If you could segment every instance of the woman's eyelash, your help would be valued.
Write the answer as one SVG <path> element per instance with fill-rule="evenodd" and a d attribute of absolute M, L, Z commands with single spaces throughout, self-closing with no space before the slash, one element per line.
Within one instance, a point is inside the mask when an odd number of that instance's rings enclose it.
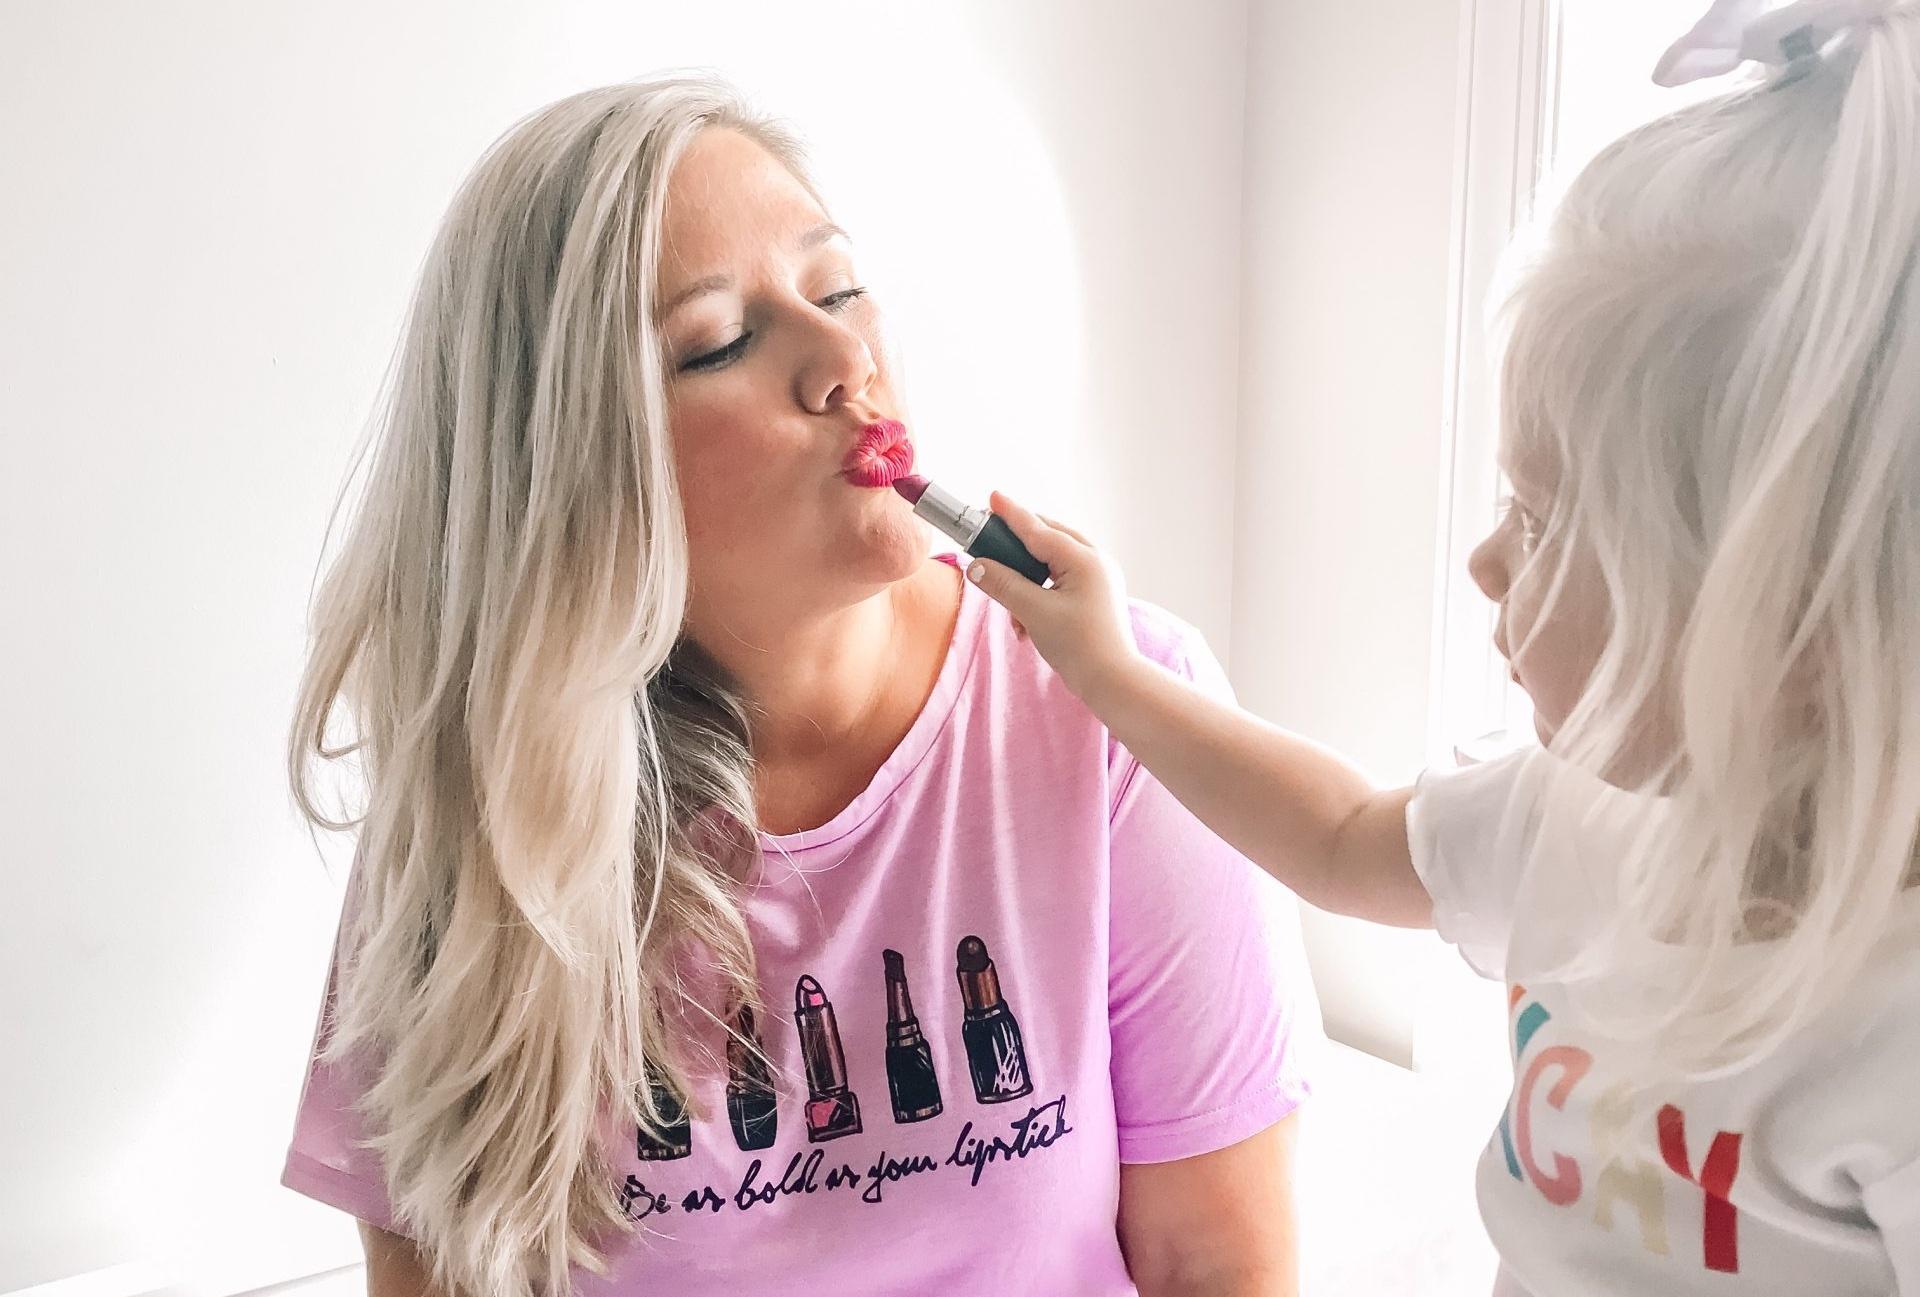
<path fill-rule="evenodd" d="M 750 330 L 718 350 L 694 357 L 682 363 L 682 371 L 701 371 L 721 368 L 737 359 L 744 352 L 747 342 L 753 336 Z M 837 311 L 868 294 L 868 288 L 858 287 L 832 293 L 817 304 L 824 310 Z"/>
<path fill-rule="evenodd" d="M 746 343 L 753 334 L 746 332 L 725 346 L 714 351 L 690 359 L 682 363 L 681 370 L 704 370 L 720 368 L 736 359 L 744 352 Z"/>

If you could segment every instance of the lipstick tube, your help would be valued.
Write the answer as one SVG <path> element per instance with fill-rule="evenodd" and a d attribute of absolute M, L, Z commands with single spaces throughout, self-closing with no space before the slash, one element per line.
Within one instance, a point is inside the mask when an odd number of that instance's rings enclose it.
<path fill-rule="evenodd" d="M 1050 569 L 1031 554 L 1002 518 L 986 509 L 968 506 L 930 481 L 915 479 L 922 489 L 912 504 L 913 512 L 956 543 L 968 554 L 1000 562 L 1034 582 L 1043 585 L 1051 578 Z"/>
<path fill-rule="evenodd" d="M 679 1095 L 660 1078 L 651 1076 L 648 1083 L 655 1106 L 660 1115 L 661 1127 L 656 1133 L 642 1127 L 637 1130 L 636 1155 L 640 1161 L 658 1161 L 675 1160 L 689 1156 L 691 1151 L 691 1130 L 688 1112 Z"/>
<path fill-rule="evenodd" d="M 801 977 L 796 988 L 795 1018 L 809 1094 L 804 1113 L 810 1142 L 817 1143 L 860 1132 L 862 1125 L 857 1097 L 849 1087 L 843 1050 L 834 1012 L 818 981 L 809 974 Z"/>
<path fill-rule="evenodd" d="M 1004 997 L 996 968 L 983 941 L 978 936 L 968 936 L 959 944 L 956 954 L 956 971 L 964 1008 L 962 1035 L 976 1098 L 982 1104 L 1003 1103 L 1026 1096 L 1034 1089 L 1021 1031 Z"/>
<path fill-rule="evenodd" d="M 913 1009 L 902 956 L 890 948 L 883 952 L 888 1010 L 885 1059 L 894 1119 L 897 1124 L 915 1123 L 939 1115 L 944 1108 L 929 1043 L 923 1035 Z"/>
<path fill-rule="evenodd" d="M 744 1151 L 762 1150 L 771 1146 L 777 1135 L 777 1103 L 767 1062 L 762 1052 L 751 1007 L 742 1006 L 736 1016 L 736 1034 L 726 1041 L 729 1077 L 726 1093 L 729 1119 L 737 1146 Z"/>

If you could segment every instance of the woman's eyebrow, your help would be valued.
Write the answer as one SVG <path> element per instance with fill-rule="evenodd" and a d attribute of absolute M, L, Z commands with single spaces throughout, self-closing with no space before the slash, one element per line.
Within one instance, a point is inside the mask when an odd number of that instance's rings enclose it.
<path fill-rule="evenodd" d="M 661 307 L 657 319 L 663 321 L 681 307 L 697 297 L 731 288 L 734 284 L 733 277 L 722 272 L 700 278 L 686 285 Z M 836 239 L 851 242 L 851 238 L 843 228 L 832 222 L 824 222 L 808 229 L 797 242 L 802 250 L 814 248 Z"/>
<path fill-rule="evenodd" d="M 730 288 L 734 282 L 731 276 L 724 274 L 714 274 L 706 276 L 687 285 L 662 306 L 656 318 L 663 321 L 680 308 L 696 297 Z"/>
<path fill-rule="evenodd" d="M 835 238 L 851 243 L 851 238 L 843 228 L 831 222 L 824 222 L 813 227 L 804 234 L 799 242 L 800 249 L 810 249 L 830 241 Z"/>

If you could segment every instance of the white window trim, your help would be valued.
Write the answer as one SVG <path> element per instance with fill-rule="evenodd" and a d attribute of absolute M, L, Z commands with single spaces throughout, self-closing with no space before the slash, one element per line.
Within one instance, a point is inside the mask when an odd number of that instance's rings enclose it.
<path fill-rule="evenodd" d="M 1491 731 L 1517 726 L 1518 714 L 1506 667 L 1491 643 L 1494 611 L 1467 574 L 1467 558 L 1494 521 L 1501 487 L 1495 463 L 1498 433 L 1497 373 L 1486 325 L 1498 263 L 1513 235 L 1530 216 L 1532 201 L 1554 149 L 1556 85 L 1560 58 L 1560 0 L 1463 0 L 1462 65 L 1457 123 L 1453 237 L 1442 429 L 1442 484 L 1429 738 L 1429 764 L 1452 765 L 1457 746 Z"/>

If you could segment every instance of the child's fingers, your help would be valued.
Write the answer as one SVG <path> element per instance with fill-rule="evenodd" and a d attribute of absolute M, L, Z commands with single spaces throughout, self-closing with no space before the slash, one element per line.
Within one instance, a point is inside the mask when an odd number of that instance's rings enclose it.
<path fill-rule="evenodd" d="M 1006 607 L 1023 631 L 1026 615 L 1037 608 L 1039 600 L 1047 597 L 1042 587 L 995 561 L 986 559 L 973 559 L 966 570 L 967 578 L 989 596 Z"/>
<path fill-rule="evenodd" d="M 1055 519 L 1050 516 L 1042 514 L 1037 516 L 1045 523 L 1056 530 L 1064 533 L 1079 543 L 1093 549 L 1095 544 L 1085 535 L 1077 529 Z"/>
<path fill-rule="evenodd" d="M 1052 526 L 1003 493 L 995 491 L 991 495 L 990 508 L 1003 519 L 1032 554 L 1058 575 L 1065 571 L 1076 556 L 1076 547 L 1081 543 L 1068 533 Z"/>

